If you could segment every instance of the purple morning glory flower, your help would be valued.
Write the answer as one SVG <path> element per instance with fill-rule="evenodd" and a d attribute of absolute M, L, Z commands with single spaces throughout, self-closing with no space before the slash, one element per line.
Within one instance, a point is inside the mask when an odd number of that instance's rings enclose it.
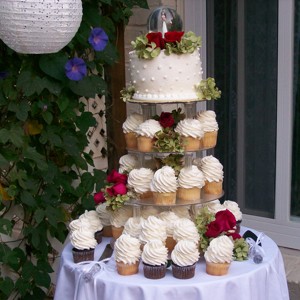
<path fill-rule="evenodd" d="M 72 59 L 68 60 L 66 64 L 65 65 L 65 73 L 67 77 L 71 80 L 78 81 L 82 79 L 87 73 L 87 68 L 85 63 L 83 59 L 75 57 Z"/>
<path fill-rule="evenodd" d="M 8 76 L 8 72 L 4 71 L 0 71 L 0 80 L 4 79 Z"/>
<path fill-rule="evenodd" d="M 105 48 L 108 42 L 108 37 L 105 31 L 101 28 L 94 28 L 92 30 L 88 40 L 92 47 L 97 51 L 103 51 Z"/>

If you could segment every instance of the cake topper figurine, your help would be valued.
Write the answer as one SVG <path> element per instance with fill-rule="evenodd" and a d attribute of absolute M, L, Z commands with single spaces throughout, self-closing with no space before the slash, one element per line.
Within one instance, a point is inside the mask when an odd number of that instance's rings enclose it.
<path fill-rule="evenodd" d="M 152 11 L 148 18 L 147 25 L 148 23 L 148 31 L 151 32 L 161 32 L 164 38 L 164 34 L 169 31 L 182 31 L 182 22 L 181 18 L 174 9 L 173 9 L 166 7 L 159 7 Z"/>

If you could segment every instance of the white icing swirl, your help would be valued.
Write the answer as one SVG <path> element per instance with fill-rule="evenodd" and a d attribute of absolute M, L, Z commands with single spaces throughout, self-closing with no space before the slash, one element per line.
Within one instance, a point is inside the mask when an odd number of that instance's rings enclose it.
<path fill-rule="evenodd" d="M 111 225 L 115 226 L 116 227 L 120 227 L 124 226 L 127 220 L 131 217 L 132 217 L 133 212 L 132 211 L 132 207 L 128 206 L 124 206 L 114 211 L 111 215 L 110 222 L 111 220 Z"/>
<path fill-rule="evenodd" d="M 201 138 L 204 136 L 204 132 L 201 124 L 199 120 L 195 119 L 188 118 L 188 119 L 181 120 L 177 125 L 175 129 L 174 130 L 182 136 L 188 137 L 189 136 L 195 138 Z"/>
<path fill-rule="evenodd" d="M 152 138 L 154 137 L 155 133 L 163 129 L 159 122 L 153 119 L 149 119 L 142 123 L 137 127 L 135 131 L 138 136 L 143 136 L 147 137 Z"/>
<path fill-rule="evenodd" d="M 186 188 L 186 189 L 195 187 L 199 188 L 199 189 L 203 187 L 205 183 L 205 179 L 203 173 L 195 166 L 193 165 L 189 167 L 185 167 L 181 169 L 178 178 L 178 183 L 179 187 Z"/>
<path fill-rule="evenodd" d="M 202 158 L 200 168 L 204 175 L 206 181 L 207 180 L 209 182 L 218 182 L 223 180 L 223 167 L 219 160 L 211 155 L 209 156 L 204 156 L 206 157 Z"/>
<path fill-rule="evenodd" d="M 217 200 L 219 199 L 215 200 L 207 204 L 207 206 L 208 210 L 214 214 L 215 214 L 219 211 L 225 210 L 225 207 L 221 204 L 219 200 Z"/>
<path fill-rule="evenodd" d="M 127 234 L 133 237 L 138 238 L 139 238 L 140 234 L 141 234 L 142 224 L 145 220 L 143 218 L 139 217 L 130 217 L 126 222 L 124 226 L 123 234 Z"/>
<path fill-rule="evenodd" d="M 197 244 L 195 242 L 188 240 L 180 240 L 175 246 L 171 254 L 171 258 L 174 264 L 178 265 L 179 266 L 188 266 L 192 265 L 198 261 L 200 255 L 199 253 Z"/>
<path fill-rule="evenodd" d="M 158 239 L 164 242 L 165 242 L 166 238 L 167 238 L 166 223 L 162 220 L 157 217 L 153 216 L 149 216 L 141 225 L 141 231 L 140 240 L 145 243 L 153 239 Z"/>
<path fill-rule="evenodd" d="M 94 231 L 88 230 L 86 228 L 82 228 L 72 232 L 70 236 L 70 241 L 73 247 L 78 250 L 83 250 L 94 249 L 98 243 L 97 242 L 94 236 Z"/>
<path fill-rule="evenodd" d="M 103 226 L 110 226 L 111 224 L 110 220 L 111 216 L 111 211 L 107 209 L 107 203 L 105 202 L 100 204 L 96 207 L 96 210 L 98 214 L 100 219 Z"/>
<path fill-rule="evenodd" d="M 125 133 L 127 133 L 134 132 L 139 125 L 143 122 L 143 117 L 142 115 L 137 113 L 132 113 L 134 114 L 129 115 L 126 119 L 122 126 L 124 134 Z"/>
<path fill-rule="evenodd" d="M 77 230 L 81 229 L 82 228 L 87 228 L 85 229 L 90 230 L 90 223 L 87 218 L 82 219 L 82 218 L 80 219 L 76 219 L 70 222 L 69 227 L 69 228 L 71 232 Z"/>
<path fill-rule="evenodd" d="M 122 234 L 116 241 L 114 245 L 114 253 L 115 259 L 117 262 L 121 262 L 127 264 L 133 264 L 137 262 L 140 258 L 141 255 L 140 244 L 139 240 L 136 238 L 126 234 Z"/>
<path fill-rule="evenodd" d="M 182 218 L 175 222 L 174 227 L 173 237 L 177 242 L 181 240 L 189 240 L 193 241 L 198 244 L 200 237 L 197 229 L 194 223 L 194 222 L 189 219 L 183 218 Z"/>
<path fill-rule="evenodd" d="M 234 245 L 231 239 L 227 236 L 223 235 L 216 238 L 211 241 L 204 255 L 205 258 L 207 262 L 214 263 L 230 263 L 232 260 Z"/>
<path fill-rule="evenodd" d="M 165 222 L 166 226 L 167 237 L 168 236 L 173 236 L 174 228 L 174 224 L 179 218 L 174 212 L 170 211 L 164 211 L 159 214 L 158 217 Z"/>
<path fill-rule="evenodd" d="M 79 219 L 83 221 L 83 220 L 87 220 L 90 224 L 90 229 L 93 230 L 95 231 L 93 232 L 100 231 L 103 229 L 103 226 L 99 217 L 99 215 L 97 211 L 95 210 L 88 211 L 86 210 L 84 214 L 80 215 Z"/>
<path fill-rule="evenodd" d="M 202 111 L 198 112 L 197 117 L 197 118 L 200 122 L 204 131 L 205 132 L 209 132 L 216 131 L 219 129 L 218 124 L 216 120 L 216 115 L 214 111 L 208 110 L 206 111 Z"/>
<path fill-rule="evenodd" d="M 141 194 L 145 193 L 150 190 L 150 184 L 154 175 L 154 173 L 151 169 L 147 168 L 141 168 L 139 169 L 134 169 L 129 173 L 127 182 L 129 187 L 133 189 L 136 193 Z"/>
<path fill-rule="evenodd" d="M 150 206 L 143 206 L 141 212 L 141 216 L 145 219 L 146 219 L 150 216 L 155 216 L 159 214 L 159 210 L 158 207 Z"/>
<path fill-rule="evenodd" d="M 235 201 L 226 200 L 223 204 L 223 207 L 229 210 L 235 217 L 236 221 L 241 221 L 242 219 L 242 213 L 238 205 Z"/>
<path fill-rule="evenodd" d="M 180 218 L 185 218 L 190 219 L 190 215 L 189 206 L 177 206 L 179 207 L 174 207 L 170 210 L 172 211 Z"/>
<path fill-rule="evenodd" d="M 175 175 L 175 171 L 169 166 L 165 166 L 155 172 L 154 176 L 150 185 L 150 187 L 151 191 L 156 192 L 163 193 L 176 192 L 177 188 L 177 180 Z"/>
<path fill-rule="evenodd" d="M 128 154 L 121 156 L 119 160 L 119 173 L 129 173 L 130 171 L 138 166 L 138 160 L 136 156 L 131 154 Z"/>
<path fill-rule="evenodd" d="M 167 260 L 168 253 L 168 249 L 167 249 L 162 241 L 157 239 L 155 239 L 150 241 L 144 246 L 141 258 L 143 262 L 149 265 L 158 266 L 166 264 Z"/>

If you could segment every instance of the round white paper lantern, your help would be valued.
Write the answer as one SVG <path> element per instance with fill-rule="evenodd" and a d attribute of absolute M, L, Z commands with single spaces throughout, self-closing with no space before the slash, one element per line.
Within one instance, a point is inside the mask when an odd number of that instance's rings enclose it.
<path fill-rule="evenodd" d="M 76 33 L 80 25 L 82 17 L 82 4 L 81 0 L 0 0 L 0 37 L 7 46 L 20 53 L 29 54 L 54 53 L 59 51 L 70 42 Z"/>

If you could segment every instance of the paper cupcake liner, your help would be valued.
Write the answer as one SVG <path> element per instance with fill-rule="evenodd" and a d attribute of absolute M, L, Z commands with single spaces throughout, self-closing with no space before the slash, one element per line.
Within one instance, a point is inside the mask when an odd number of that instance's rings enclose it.
<path fill-rule="evenodd" d="M 158 266 L 154 266 L 147 264 L 143 263 L 144 276 L 149 279 L 160 279 L 164 277 L 165 277 L 166 271 L 166 265 L 167 264 Z"/>
<path fill-rule="evenodd" d="M 172 264 L 172 273 L 175 278 L 182 279 L 189 279 L 194 277 L 195 273 L 196 263 L 192 264 L 194 265 L 186 266 L 179 266 L 173 263 Z"/>
<path fill-rule="evenodd" d="M 134 264 L 126 264 L 122 262 L 116 262 L 117 268 L 118 275 L 119 274 L 125 276 L 132 275 L 138 273 L 139 265 L 139 261 L 138 261 Z"/>
<path fill-rule="evenodd" d="M 210 275 L 219 276 L 226 275 L 228 272 L 230 265 L 230 263 L 211 263 L 206 261 L 206 273 Z"/>
<path fill-rule="evenodd" d="M 73 248 L 72 250 L 74 263 L 78 263 L 84 261 L 93 261 L 94 259 L 94 249 L 84 250 L 80 250 Z"/>

